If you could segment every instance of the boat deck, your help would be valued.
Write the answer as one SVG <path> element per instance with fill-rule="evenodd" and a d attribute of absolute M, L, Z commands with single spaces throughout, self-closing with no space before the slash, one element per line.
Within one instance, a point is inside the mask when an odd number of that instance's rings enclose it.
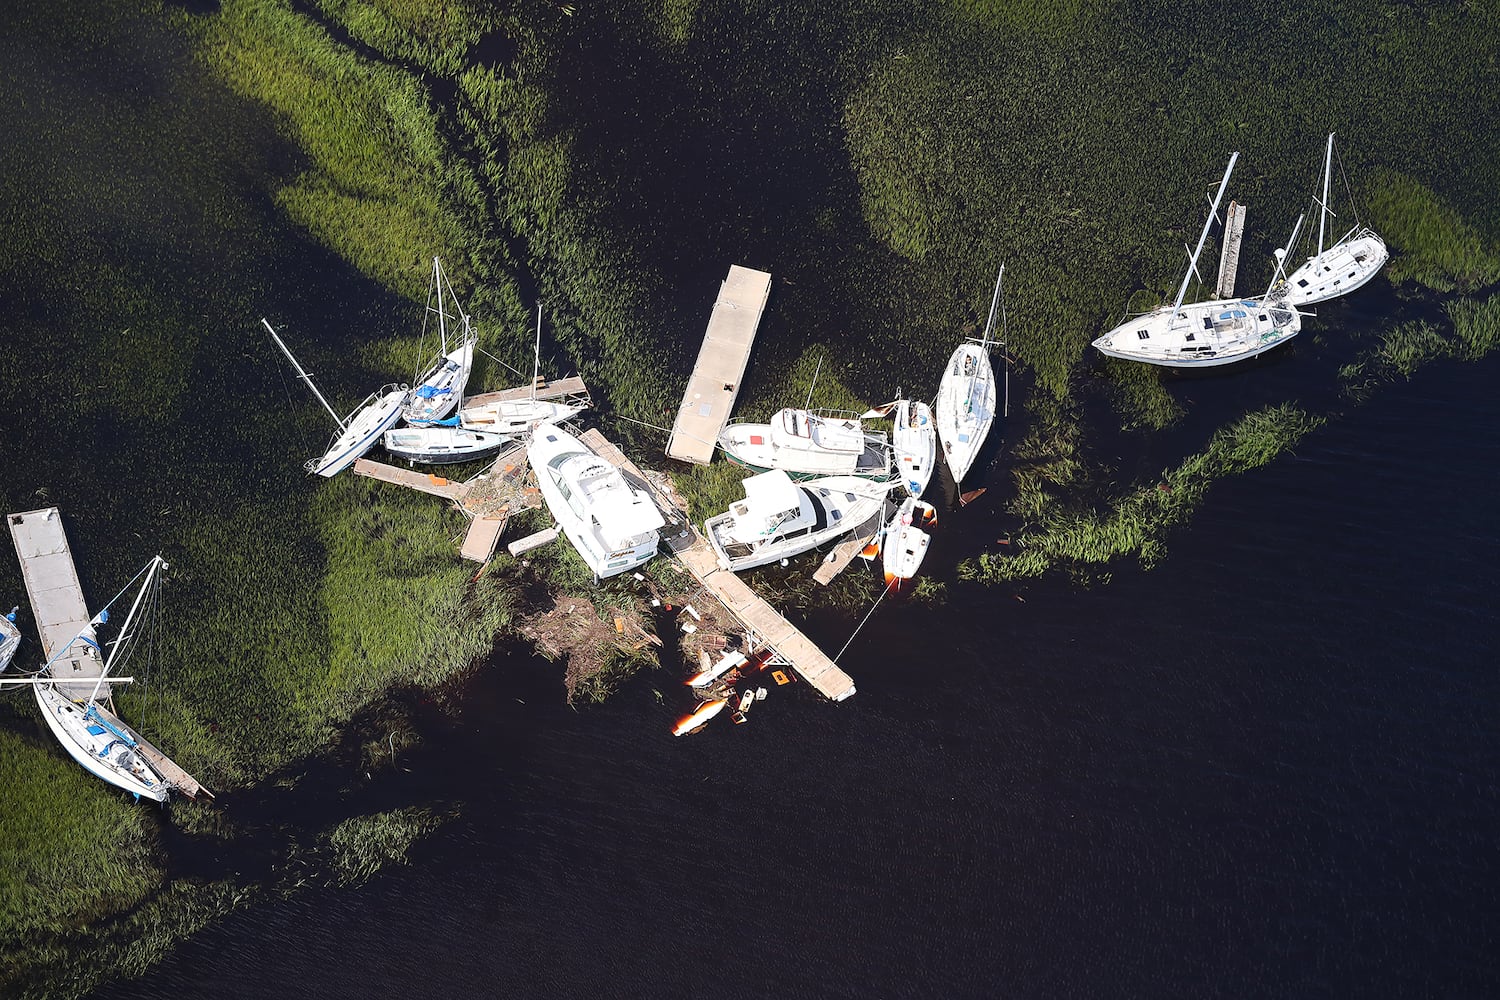
<path fill-rule="evenodd" d="M 87 699 L 103 669 L 103 661 L 94 648 L 73 641 L 88 628 L 91 617 L 84 599 L 58 507 L 9 514 L 7 519 L 26 586 L 32 614 L 40 634 L 43 656 L 50 660 L 71 643 L 73 649 L 53 662 L 51 672 L 54 677 L 81 681 L 76 684 L 57 684 L 56 688 L 69 699 Z M 111 694 L 109 683 L 100 687 L 99 700 L 107 701 Z"/>
<path fill-rule="evenodd" d="M 666 449 L 666 456 L 699 465 L 711 462 L 721 430 L 731 414 L 770 289 L 771 274 L 733 264 L 720 289 Z"/>
<path fill-rule="evenodd" d="M 596 429 L 580 435 L 580 440 L 601 457 L 622 470 L 636 485 L 648 488 L 668 523 L 661 533 L 672 552 L 682 564 L 731 614 L 788 662 L 792 668 L 825 697 L 840 702 L 853 695 L 856 689 L 852 679 L 809 639 L 733 573 L 721 568 L 709 543 L 689 522 L 681 510 L 662 499 L 661 491 L 651 487 L 643 473 Z"/>

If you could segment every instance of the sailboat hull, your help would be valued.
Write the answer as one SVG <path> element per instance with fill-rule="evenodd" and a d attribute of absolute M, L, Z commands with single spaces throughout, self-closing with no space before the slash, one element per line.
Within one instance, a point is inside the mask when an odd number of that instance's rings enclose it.
<path fill-rule="evenodd" d="M 20 645 L 21 639 L 21 632 L 14 623 L 4 616 L 0 616 L 0 672 L 4 671 L 9 665 Z"/>
<path fill-rule="evenodd" d="M 897 403 L 892 444 L 897 467 L 908 493 L 915 498 L 921 496 L 930 480 L 936 458 L 936 427 L 931 409 L 925 402 L 904 400 Z"/>
<path fill-rule="evenodd" d="M 458 348 L 440 357 L 422 377 L 414 388 L 403 410 L 405 420 L 414 426 L 421 426 L 445 418 L 457 408 L 463 394 L 472 367 L 475 339 L 471 337 Z"/>
<path fill-rule="evenodd" d="M 1093 346 L 1106 356 L 1174 368 L 1211 368 L 1247 360 L 1282 345 L 1300 332 L 1300 315 L 1282 301 L 1235 300 L 1215 300 L 1182 306 L 1175 315 L 1169 306 L 1125 322 L 1094 341 Z"/>
<path fill-rule="evenodd" d="M 992 426 L 996 403 L 996 388 L 993 370 L 987 350 L 980 344 L 966 343 L 959 346 L 952 355 L 940 383 L 936 412 L 936 425 L 944 456 L 957 483 L 961 483 L 969 471 Z"/>
<path fill-rule="evenodd" d="M 345 429 L 321 458 L 310 460 L 307 465 L 309 471 L 324 477 L 331 477 L 346 469 L 374 445 L 401 417 L 403 404 L 409 392 L 403 388 L 388 385 L 375 400 L 366 404 L 350 419 Z"/>
<path fill-rule="evenodd" d="M 1312 305 L 1348 294 L 1362 287 L 1375 277 L 1390 257 L 1383 239 L 1367 228 L 1310 259 L 1286 278 L 1285 299 L 1293 306 Z"/>
<path fill-rule="evenodd" d="M 505 435 L 454 427 L 407 427 L 387 431 L 382 440 L 383 447 L 390 454 L 418 463 L 436 465 L 456 464 L 486 457 L 497 452 L 513 439 Z"/>
<path fill-rule="evenodd" d="M 80 766 L 105 782 L 132 793 L 159 802 L 166 801 L 170 787 L 125 740 L 104 726 L 86 716 L 85 709 L 46 685 L 35 685 L 33 692 L 47 725 L 64 749 Z"/>

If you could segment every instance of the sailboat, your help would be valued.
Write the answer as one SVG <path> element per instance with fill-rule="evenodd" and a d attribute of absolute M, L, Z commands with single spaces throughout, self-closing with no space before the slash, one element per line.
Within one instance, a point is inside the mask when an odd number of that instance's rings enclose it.
<path fill-rule="evenodd" d="M 439 339 L 439 353 L 425 372 L 416 376 L 413 389 L 402 410 L 405 421 L 414 426 L 422 426 L 445 418 L 457 408 L 471 371 L 477 336 L 471 325 L 470 317 L 464 312 L 442 270 L 439 258 L 433 257 L 433 280 L 429 289 L 423 325 L 424 340 L 429 317 L 436 315 Z M 445 305 L 445 299 L 450 299 L 461 325 L 461 338 L 457 347 L 450 350 L 447 337 L 449 317 Z"/>
<path fill-rule="evenodd" d="M 895 466 L 909 494 L 919 498 L 929 482 L 936 461 L 936 427 L 930 406 L 925 402 L 899 398 L 894 401 L 871 409 L 861 415 L 861 419 L 892 418 L 894 423 L 891 446 Z M 898 387 L 897 396 L 903 395 Z"/>
<path fill-rule="evenodd" d="M 286 355 L 302 380 L 306 383 L 340 427 L 328 449 L 321 457 L 310 459 L 304 465 L 308 471 L 326 477 L 332 477 L 350 466 L 399 420 L 409 392 L 407 386 L 390 384 L 368 397 L 345 419 L 338 415 L 267 320 L 261 320 L 275 342 Z"/>
<path fill-rule="evenodd" d="M 1335 134 L 1329 133 L 1327 141 L 1321 199 L 1316 202 L 1319 212 L 1318 251 L 1288 276 L 1278 290 L 1293 307 L 1314 304 L 1347 294 L 1361 287 L 1373 278 L 1390 257 L 1383 239 L 1372 230 L 1360 224 L 1356 212 L 1355 224 L 1345 235 L 1325 249 L 1327 219 L 1336 217 L 1329 206 L 1329 191 Z"/>
<path fill-rule="evenodd" d="M 1002 264 L 995 286 L 990 313 L 982 339 L 977 343 L 970 341 L 961 344 L 953 353 L 941 379 L 936 404 L 936 429 L 956 485 L 960 484 L 970 469 L 992 425 L 996 403 L 996 387 L 989 351 L 997 309 L 1000 305 L 1004 268 Z"/>
<path fill-rule="evenodd" d="M 534 428 L 527 455 L 548 509 L 598 579 L 614 576 L 643 564 L 656 554 L 664 518 L 650 496 L 628 483 L 620 471 L 555 424 L 543 423 Z"/>
<path fill-rule="evenodd" d="M 534 354 L 534 371 L 528 398 L 496 399 L 479 404 L 466 406 L 459 411 L 460 426 L 469 429 L 518 436 L 528 435 L 541 423 L 559 423 L 581 413 L 585 407 L 574 403 L 536 398 L 536 389 L 539 383 L 539 365 L 542 312 L 539 304 L 537 315 L 536 339 Z"/>
<path fill-rule="evenodd" d="M 32 683 L 35 699 L 50 730 L 65 750 L 85 770 L 112 785 L 154 801 L 165 801 L 173 786 L 149 763 L 140 748 L 139 737 L 97 699 L 107 677 L 111 684 L 130 682 L 131 678 L 111 677 L 110 672 L 129 659 L 137 644 L 141 612 L 154 613 L 161 575 L 168 565 L 157 555 L 136 578 L 144 577 L 118 637 L 114 641 L 91 691 L 83 698 L 76 697 L 76 691 L 67 692 L 50 675 L 51 665 L 81 644 L 83 656 L 99 657 L 101 650 L 94 630 L 109 619 L 107 607 L 93 618 L 83 632 L 57 650 Z M 74 681 L 65 686 L 71 690 L 83 686 Z"/>
<path fill-rule="evenodd" d="M 435 465 L 460 463 L 484 458 L 497 452 L 513 439 L 507 435 L 493 432 L 473 430 L 456 426 L 434 426 L 398 427 L 385 432 L 381 444 L 387 452 L 412 462 Z"/>
<path fill-rule="evenodd" d="M 1251 358 L 1288 341 L 1300 331 L 1301 319 L 1294 306 L 1278 298 L 1212 300 L 1183 305 L 1187 290 L 1197 271 L 1195 267 L 1216 217 L 1219 205 L 1239 154 L 1232 154 L 1174 303 L 1125 321 L 1094 341 L 1093 346 L 1107 356 L 1169 367 L 1200 368 L 1220 366 Z"/>
<path fill-rule="evenodd" d="M 18 606 L 0 620 L 0 672 L 4 671 L 9 665 L 20 645 L 21 639 L 21 633 L 16 624 L 16 618 L 19 610 Z"/>
<path fill-rule="evenodd" d="M 704 529 L 721 565 L 734 572 L 761 566 L 804 552 L 858 528 L 882 510 L 888 486 L 852 476 L 835 476 L 797 483 L 783 470 L 773 470 L 746 478 L 742 484 L 746 498 L 731 505 L 728 511 L 706 520 Z"/>
<path fill-rule="evenodd" d="M 904 500 L 885 529 L 881 545 L 882 562 L 887 586 L 899 587 L 900 582 L 915 577 L 927 551 L 930 540 L 929 534 L 916 523 L 919 517 L 924 526 L 936 523 L 936 511 L 934 507 L 913 497 L 909 497 Z"/>

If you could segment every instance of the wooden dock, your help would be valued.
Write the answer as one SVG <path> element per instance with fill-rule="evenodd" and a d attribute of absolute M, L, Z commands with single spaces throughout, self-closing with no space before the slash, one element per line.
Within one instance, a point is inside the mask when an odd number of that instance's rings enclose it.
<path fill-rule="evenodd" d="M 91 633 L 90 619 L 58 508 L 54 507 L 27 512 L 9 514 L 7 518 L 28 594 L 32 614 L 40 635 L 43 655 L 52 663 L 50 671 L 54 678 L 77 679 L 81 683 L 58 683 L 55 688 L 72 700 L 87 699 L 105 666 L 96 648 L 78 640 L 83 633 Z M 100 687 L 98 699 L 107 702 L 111 694 L 108 682 Z"/>
<path fill-rule="evenodd" d="M 452 482 L 445 478 L 362 458 L 356 461 L 353 468 L 357 474 L 460 502 L 468 492 L 465 484 Z"/>
<path fill-rule="evenodd" d="M 689 572 L 743 625 L 788 661 L 792 668 L 822 694 L 834 701 L 841 701 L 853 695 L 856 689 L 852 679 L 799 630 L 734 574 L 721 568 L 710 545 L 687 520 L 685 514 L 662 497 L 661 491 L 651 487 L 645 475 L 621 452 L 596 430 L 589 430 L 579 438 L 599 456 L 615 465 L 636 484 L 648 489 L 668 522 L 662 534 L 672 552 Z"/>
<path fill-rule="evenodd" d="M 1225 299 L 1233 298 L 1239 259 L 1239 254 L 1246 217 L 1246 207 L 1232 200 L 1227 210 L 1225 232 L 1223 241 L 1216 293 L 1216 298 Z"/>
<path fill-rule="evenodd" d="M 669 457 L 697 464 L 710 463 L 720 434 L 732 411 L 771 285 L 770 273 L 734 265 L 721 285 L 695 366 L 691 375 L 665 452 Z"/>
<path fill-rule="evenodd" d="M 842 572 L 876 535 L 884 525 L 884 509 L 873 515 L 844 541 L 835 546 L 813 575 L 814 581 L 821 585 L 827 585 Z"/>
<path fill-rule="evenodd" d="M 498 401 L 511 401 L 530 398 L 547 400 L 556 399 L 575 399 L 586 404 L 591 403 L 587 387 L 582 377 L 571 376 L 548 383 L 539 381 L 534 391 L 529 385 L 473 395 L 462 400 L 462 408 L 475 407 Z"/>

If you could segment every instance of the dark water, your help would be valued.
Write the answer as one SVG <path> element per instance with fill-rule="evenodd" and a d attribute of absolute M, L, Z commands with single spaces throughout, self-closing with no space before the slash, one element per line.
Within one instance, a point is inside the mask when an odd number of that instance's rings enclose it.
<path fill-rule="evenodd" d="M 253 907 L 202 933 L 142 981 L 112 986 L 110 996 L 824 996 L 1485 996 L 1500 988 L 1495 949 L 1497 900 L 1496 675 L 1500 549 L 1492 525 L 1500 428 L 1491 400 L 1500 362 L 1441 366 L 1381 395 L 1271 467 L 1221 484 L 1162 568 L 1083 593 L 1049 583 L 1024 592 L 960 590 L 942 611 L 895 604 L 878 615 L 845 659 L 862 692 L 843 706 L 778 689 L 744 727 L 722 725 L 678 741 L 645 681 L 597 711 L 562 710 L 552 673 L 525 661 L 493 663 L 473 680 L 458 723 L 429 720 L 427 746 L 406 761 L 413 793 L 461 803 L 463 817 L 415 848 L 413 862 L 356 890 L 323 891 Z M 985 530 L 951 513 L 935 546 L 978 544 Z M 812 631 L 825 645 L 841 643 L 847 626 Z"/>

